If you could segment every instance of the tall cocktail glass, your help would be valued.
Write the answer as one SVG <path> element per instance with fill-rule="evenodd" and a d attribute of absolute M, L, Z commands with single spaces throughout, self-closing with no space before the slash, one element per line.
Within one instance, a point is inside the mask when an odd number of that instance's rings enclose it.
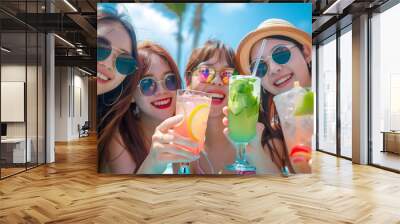
<path fill-rule="evenodd" d="M 260 78 L 248 75 L 237 75 L 231 77 L 229 81 L 229 96 L 228 105 L 229 111 L 228 115 L 229 125 L 228 123 L 229 131 L 229 136 L 233 142 L 237 145 L 236 150 L 236 158 L 233 164 L 226 166 L 226 170 L 242 173 L 251 172 L 255 172 L 256 168 L 248 163 L 245 150 L 247 145 L 256 135 L 256 125 L 258 120 L 260 96 Z"/>
<path fill-rule="evenodd" d="M 306 88 L 301 87 L 298 82 L 295 82 L 294 87 L 290 90 L 277 95 L 273 98 L 279 117 L 287 149 L 288 149 L 289 157 L 293 167 L 297 170 L 299 170 L 304 173 L 311 173 L 311 157 L 312 153 L 311 144 L 313 132 L 314 116 L 313 118 L 314 104 L 314 96 L 313 92 Z"/>
<path fill-rule="evenodd" d="M 198 91 L 190 90 L 177 90 L 176 114 L 182 114 L 184 117 L 184 121 L 174 128 L 174 131 L 182 136 L 190 139 L 198 143 L 199 146 L 196 148 L 191 148 L 180 145 L 177 145 L 184 150 L 192 152 L 195 154 L 199 154 L 202 149 L 204 148 L 205 134 L 207 126 L 208 116 L 210 111 L 212 99 L 211 95 L 207 93 Z M 189 165 L 188 163 L 180 163 L 179 174 L 190 174 Z"/>

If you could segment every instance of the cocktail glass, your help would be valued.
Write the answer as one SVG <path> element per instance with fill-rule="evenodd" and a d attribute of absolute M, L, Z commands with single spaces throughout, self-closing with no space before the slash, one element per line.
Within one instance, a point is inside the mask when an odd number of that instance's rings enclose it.
<path fill-rule="evenodd" d="M 228 171 L 234 171 L 238 173 L 252 173 L 256 171 L 255 167 L 249 164 L 246 158 L 246 146 L 256 135 L 256 125 L 258 120 L 260 96 L 260 78 L 254 76 L 244 75 L 237 75 L 231 77 L 229 81 L 229 95 L 228 106 L 229 110 L 228 117 L 229 122 L 228 126 L 229 130 L 229 136 L 233 142 L 237 145 L 236 150 L 236 158 L 234 163 L 225 167 Z"/>
<path fill-rule="evenodd" d="M 311 141 L 313 133 L 313 127 L 314 119 L 313 115 L 314 105 L 314 93 L 308 89 L 301 87 L 298 82 L 295 82 L 294 87 L 290 90 L 277 95 L 273 99 L 278 113 L 284 137 L 290 160 L 293 166 L 302 172 L 307 173 L 311 172 Z"/>
<path fill-rule="evenodd" d="M 194 153 L 195 154 L 199 155 L 201 150 L 204 148 L 205 134 L 207 126 L 208 116 L 211 108 L 212 96 L 209 94 L 204 92 L 191 90 L 178 90 L 177 93 L 176 114 L 182 114 L 184 117 L 184 121 L 174 128 L 174 131 L 182 136 L 193 140 L 198 143 L 199 146 L 196 148 L 191 148 L 180 145 L 177 145 L 183 149 Z M 181 163 L 178 173 L 181 174 L 190 174 L 189 163 Z"/>

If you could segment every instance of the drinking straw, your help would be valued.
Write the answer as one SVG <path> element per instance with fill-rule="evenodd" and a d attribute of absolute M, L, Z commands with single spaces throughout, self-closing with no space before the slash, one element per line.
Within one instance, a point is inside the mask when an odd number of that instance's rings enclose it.
<path fill-rule="evenodd" d="M 261 59 L 262 54 L 264 50 L 266 43 L 266 39 L 263 39 L 261 44 L 261 48 L 259 49 L 256 62 L 255 67 L 252 73 L 253 78 L 255 76 L 258 69 L 259 63 Z"/>

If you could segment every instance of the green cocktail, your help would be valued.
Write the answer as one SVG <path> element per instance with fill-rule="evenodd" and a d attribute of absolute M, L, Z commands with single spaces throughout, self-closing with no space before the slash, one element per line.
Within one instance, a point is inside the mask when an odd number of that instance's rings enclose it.
<path fill-rule="evenodd" d="M 229 112 L 228 116 L 229 124 L 228 126 L 229 130 L 229 137 L 239 146 L 235 163 L 226 167 L 228 170 L 244 172 L 251 171 L 255 171 L 255 167 L 250 166 L 246 160 L 245 151 L 246 145 L 256 136 L 256 125 L 258 120 L 260 96 L 260 78 L 252 76 L 236 75 L 238 76 L 232 76 L 229 81 L 229 97 L 228 104 Z"/>

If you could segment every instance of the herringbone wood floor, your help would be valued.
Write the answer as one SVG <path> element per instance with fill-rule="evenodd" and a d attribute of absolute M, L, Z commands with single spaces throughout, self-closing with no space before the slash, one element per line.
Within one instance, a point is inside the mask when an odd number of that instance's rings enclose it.
<path fill-rule="evenodd" d="M 56 144 L 56 163 L 40 167 L 7 179 L 0 181 L 0 223 L 173 223 L 381 223 L 400 223 L 400 175 L 367 166 L 352 165 L 350 161 L 340 159 L 318 152 L 314 156 L 314 172 L 310 175 L 299 175 L 288 178 L 267 176 L 257 177 L 161 177 L 163 178 L 101 175 L 96 173 L 96 138 L 92 137 L 67 144 Z"/>

